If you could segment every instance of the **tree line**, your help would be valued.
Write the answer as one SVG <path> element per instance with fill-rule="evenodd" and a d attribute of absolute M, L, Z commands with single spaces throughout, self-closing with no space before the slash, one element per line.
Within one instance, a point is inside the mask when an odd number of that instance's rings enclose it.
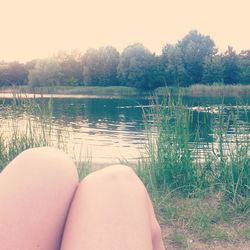
<path fill-rule="evenodd" d="M 227 50 L 223 53 L 219 53 L 213 40 L 208 36 L 203 35 L 195 30 L 190 32 L 174 45 L 167 44 L 163 47 L 161 55 L 157 55 L 151 52 L 141 44 L 137 43 L 126 47 L 121 54 L 113 46 L 102 47 L 98 49 L 89 49 L 83 54 L 77 50 L 70 53 L 61 52 L 54 56 L 46 59 L 39 59 L 30 61 L 24 64 L 17 62 L 0 62 L 0 86 L 21 85 L 29 85 L 34 87 L 49 86 L 110 86 L 114 85 L 119 86 L 130 86 L 145 90 L 151 90 L 161 86 L 187 86 L 198 83 L 210 84 L 214 83 L 235 84 L 239 83 L 244 84 L 250 84 L 250 50 L 244 50 L 237 54 L 233 48 L 229 46 Z"/>

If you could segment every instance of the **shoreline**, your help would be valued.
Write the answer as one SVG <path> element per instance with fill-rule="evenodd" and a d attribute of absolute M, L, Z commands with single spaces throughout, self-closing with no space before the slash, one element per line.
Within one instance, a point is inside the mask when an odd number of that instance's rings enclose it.
<path fill-rule="evenodd" d="M 22 95 L 27 97 L 33 97 L 64 98 L 119 98 L 130 97 L 132 98 L 136 96 L 148 97 L 153 96 L 168 96 L 172 95 L 174 96 L 203 97 L 250 97 L 250 84 L 243 85 L 243 84 L 228 85 L 216 84 L 211 85 L 199 84 L 195 84 L 188 87 L 173 87 L 169 86 L 163 87 L 159 87 L 151 91 L 144 91 L 133 87 L 117 86 L 109 86 L 105 87 L 93 86 L 94 87 L 86 86 L 64 86 L 44 87 L 40 87 L 34 88 L 27 85 L 10 87 L 0 87 L 0 97 L 9 98 L 13 97 L 13 95 Z"/>

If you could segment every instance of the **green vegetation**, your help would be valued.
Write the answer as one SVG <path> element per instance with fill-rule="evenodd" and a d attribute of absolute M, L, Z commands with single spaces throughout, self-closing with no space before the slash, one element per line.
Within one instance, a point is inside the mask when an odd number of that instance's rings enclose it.
<path fill-rule="evenodd" d="M 236 246 L 249 240 L 249 229 L 250 221 L 249 208 L 242 211 L 237 210 L 237 208 L 231 205 L 222 198 L 219 193 L 213 193 L 208 190 L 204 190 L 204 193 L 199 193 L 199 197 L 192 196 L 187 198 L 180 197 L 178 192 L 167 192 L 158 196 L 151 194 L 155 201 L 155 207 L 157 211 L 158 218 L 162 226 L 164 238 L 167 245 L 173 245 L 182 248 L 192 249 L 193 242 L 194 242 L 207 246 L 199 249 L 211 249 L 207 247 L 215 242 L 227 243 L 235 245 L 229 249 L 237 249 Z M 164 229 L 168 229 L 167 236 L 164 232 Z M 245 245 L 249 245 L 248 241 Z"/>
<path fill-rule="evenodd" d="M 238 85 L 232 85 L 214 84 L 209 86 L 207 85 L 196 84 L 198 85 L 193 85 L 189 87 L 188 91 L 188 95 L 191 96 L 234 96 L 239 97 L 246 96 L 250 96 L 250 85 L 236 84 Z"/>
<path fill-rule="evenodd" d="M 26 149 L 36 147 L 43 146 L 47 146 L 51 145 L 52 139 L 52 129 L 50 117 L 50 110 L 51 106 L 49 102 L 47 108 L 41 108 L 34 100 L 17 98 L 14 95 L 12 106 L 9 110 L 9 116 L 10 120 L 8 126 L 11 128 L 9 132 L 8 136 L 4 136 L 4 134 L 0 133 L 0 171 L 13 159 L 20 153 Z M 24 125 L 18 118 L 18 112 L 21 108 L 27 114 L 37 114 L 38 120 L 34 120 L 31 115 Z"/>
<path fill-rule="evenodd" d="M 171 234 L 168 237 L 168 239 L 174 243 L 176 245 L 181 248 L 185 248 L 189 245 L 187 243 L 187 239 L 185 235 L 185 234 L 179 232 L 175 232 Z"/>
<path fill-rule="evenodd" d="M 186 88 L 182 87 L 183 88 L 167 87 L 160 87 L 156 89 L 155 88 L 154 94 L 159 96 L 176 95 L 180 94 L 181 95 L 185 96 L 204 97 L 214 97 L 218 96 L 223 97 L 231 96 L 240 97 L 246 96 L 249 97 L 250 95 L 250 85 L 236 84 L 238 85 L 227 85 L 216 83 L 211 85 L 199 84 L 195 84 L 190 86 Z"/>
<path fill-rule="evenodd" d="M 62 133 L 60 129 L 56 128 L 53 122 L 52 115 L 52 99 L 47 100 L 43 99 L 42 105 L 37 103 L 36 99 L 21 98 L 17 95 L 13 95 L 12 106 L 8 110 L 8 116 L 7 118 L 9 130 L 7 134 L 0 133 L 0 173 L 4 168 L 4 167 L 20 153 L 27 149 L 36 147 L 49 146 L 60 148 L 66 152 L 68 151 L 64 138 L 67 132 Z M 91 170 L 91 156 L 87 154 L 84 155 L 84 161 L 80 151 L 80 155 L 71 155 L 71 157 L 76 163 L 80 179 L 84 178 Z M 24 120 L 19 116 L 20 112 L 25 114 L 25 118 Z M 0 104 L 1 109 L 5 107 Z"/>
<path fill-rule="evenodd" d="M 130 87 L 121 86 L 117 86 L 101 87 L 95 86 L 91 87 L 87 86 L 78 86 L 72 87 L 68 86 L 48 87 L 42 87 L 32 88 L 29 86 L 22 86 L 14 90 L 23 93 L 29 93 L 56 94 L 67 94 L 72 95 L 70 94 L 83 95 L 89 95 L 100 96 L 104 95 L 113 96 L 124 96 L 137 95 L 141 93 L 138 89 Z"/>
<path fill-rule="evenodd" d="M 141 90 L 137 88 L 132 87 L 120 86 L 109 86 L 105 87 L 95 86 L 72 86 L 32 87 L 28 85 L 22 85 L 24 86 L 10 87 L 4 87 L 0 88 L 0 93 L 21 93 L 25 94 L 29 93 L 34 94 L 48 94 L 71 95 L 77 95 L 100 96 L 114 97 L 125 96 L 134 96 L 139 95 L 148 96 L 151 92 Z M 169 96 L 167 95 L 175 96 L 180 95 L 184 96 L 203 97 L 226 97 L 230 96 L 237 97 L 250 97 L 250 85 L 236 84 L 238 85 L 227 85 L 215 83 L 211 85 L 199 84 L 195 84 L 188 87 L 159 87 L 154 90 L 153 94 L 157 96 Z"/>
<path fill-rule="evenodd" d="M 147 158 L 143 159 L 139 164 L 138 172 L 144 182 L 150 190 L 164 190 L 168 187 L 172 189 L 181 188 L 183 192 L 191 192 L 196 185 L 198 178 L 196 175 L 196 170 L 192 161 L 191 153 L 188 145 L 190 137 L 189 130 L 190 118 L 190 111 L 184 107 L 180 102 L 176 103 L 168 102 L 166 98 L 163 104 L 158 102 L 154 103 L 154 108 L 149 117 L 154 119 L 152 128 L 156 129 L 156 134 L 152 133 L 151 128 L 147 126 L 151 122 L 146 120 L 146 125 L 149 132 L 149 142 L 147 146 Z"/>
<path fill-rule="evenodd" d="M 180 190 L 180 194 L 190 195 L 198 191 L 209 188 L 220 192 L 235 205 L 249 205 L 250 189 L 250 159 L 249 155 L 250 149 L 250 139 L 248 131 L 242 128 L 238 121 L 239 115 L 239 107 L 237 107 L 229 114 L 225 115 L 223 105 L 219 108 L 217 116 L 212 123 L 216 124 L 214 132 L 214 140 L 203 146 L 203 157 L 197 155 L 199 151 L 202 138 L 202 130 L 206 129 L 206 118 L 203 123 L 196 124 L 196 129 L 192 134 L 190 127 L 194 117 L 194 111 L 183 104 L 179 96 L 177 99 L 167 98 L 161 103 L 156 99 L 149 114 L 145 114 L 149 138 L 147 148 L 147 157 L 141 159 L 138 166 L 138 172 L 142 179 L 149 189 L 153 191 Z M 235 135 L 228 134 L 229 129 L 234 131 Z M 152 133 L 152 129 L 156 130 L 156 133 Z M 245 114 L 247 118 L 247 111 L 245 108 Z M 240 144 L 240 138 L 244 140 Z"/>
<path fill-rule="evenodd" d="M 217 116 L 212 123 L 216 123 L 216 130 L 213 132 L 216 139 L 204 146 L 204 155 L 202 161 L 197 156 L 202 138 L 202 130 L 206 128 L 206 120 L 204 117 L 204 124 L 196 124 L 196 130 L 191 133 L 190 127 L 193 121 L 193 117 L 194 111 L 183 104 L 179 96 L 177 99 L 167 98 L 161 104 L 157 99 L 154 103 L 149 117 L 153 120 L 146 120 L 146 125 L 149 131 L 149 142 L 147 146 L 147 151 L 148 155 L 139 165 L 139 173 L 150 190 L 154 190 L 163 191 L 168 189 L 173 190 L 177 188 L 184 194 L 191 194 L 196 191 L 209 187 L 213 187 L 231 198 L 234 203 L 244 198 L 248 198 L 250 194 L 250 177 L 249 158 L 250 138 L 248 132 L 243 130 L 238 122 L 239 112 L 239 106 L 229 114 L 225 114 L 223 106 L 219 108 Z M 235 135 L 230 136 L 227 132 L 229 128 L 235 130 Z M 239 138 L 244 138 L 244 143 L 239 143 Z M 151 132 L 152 129 L 156 129 L 156 134 Z M 247 118 L 248 110 L 245 110 Z M 190 144 L 192 140 L 192 149 Z"/>
<path fill-rule="evenodd" d="M 0 62 L 0 87 L 7 86 L 13 86 L 28 85 L 31 87 L 51 87 L 56 88 L 60 86 L 67 86 L 71 87 L 76 86 L 116 86 L 131 87 L 146 91 L 153 90 L 159 87 L 187 87 L 191 85 L 200 83 L 207 84 L 219 83 L 222 84 L 250 84 L 250 50 L 243 50 L 238 55 L 230 45 L 225 52 L 219 54 L 214 42 L 209 36 L 202 35 L 197 31 L 191 31 L 174 45 L 168 43 L 163 47 L 161 55 L 156 55 L 150 51 L 141 44 L 136 43 L 128 46 L 120 53 L 115 48 L 110 46 L 87 50 L 84 54 L 76 50 L 71 53 L 62 52 L 50 58 L 33 60 L 24 64 L 17 62 Z"/>
<path fill-rule="evenodd" d="M 187 238 L 191 239 L 196 238 L 203 242 L 222 241 L 236 242 L 238 240 L 242 241 L 248 239 L 247 232 L 249 232 L 250 214 L 250 134 L 239 125 L 239 106 L 226 115 L 223 105 L 219 108 L 216 118 L 211 122 L 215 124 L 214 140 L 202 146 L 203 156 L 199 155 L 203 133 L 202 132 L 206 127 L 206 118 L 196 126 L 196 130 L 191 133 L 190 127 L 194 119 L 194 111 L 182 103 L 181 97 L 173 98 L 169 97 L 160 102 L 157 98 L 153 98 L 153 108 L 144 116 L 148 132 L 148 143 L 146 147 L 146 156 L 139 161 L 137 172 L 149 191 L 154 201 L 159 219 L 163 225 L 171 230 L 170 236 L 166 237 L 167 242 L 183 248 L 188 247 Z M 229 129 L 235 132 L 233 136 L 228 133 Z M 240 223 L 242 230 L 237 230 Z M 245 116 L 250 111 L 245 110 Z"/>

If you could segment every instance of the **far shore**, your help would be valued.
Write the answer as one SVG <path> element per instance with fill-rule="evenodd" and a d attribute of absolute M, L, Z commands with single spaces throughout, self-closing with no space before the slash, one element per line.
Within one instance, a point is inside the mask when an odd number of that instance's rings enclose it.
<path fill-rule="evenodd" d="M 99 97 L 108 98 L 130 97 L 139 96 L 150 96 L 154 95 L 158 96 L 179 95 L 183 96 L 204 97 L 214 97 L 218 96 L 233 97 L 250 97 L 250 84 L 243 85 L 243 84 L 228 85 L 218 84 L 209 85 L 201 84 L 195 84 L 188 87 L 159 87 L 152 91 L 144 91 L 133 87 L 119 86 L 109 86 L 105 87 L 101 86 L 64 86 L 42 87 L 32 87 L 28 85 L 9 87 L 0 87 L 0 98 L 12 98 L 13 95 L 22 94 L 21 98 L 22 97 L 35 97 L 72 98 L 101 98 Z"/>

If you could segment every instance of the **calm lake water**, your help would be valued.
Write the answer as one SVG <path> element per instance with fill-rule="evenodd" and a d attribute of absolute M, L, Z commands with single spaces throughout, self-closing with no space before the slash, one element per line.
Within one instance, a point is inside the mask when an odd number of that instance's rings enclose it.
<path fill-rule="evenodd" d="M 138 158 L 143 153 L 146 140 L 146 132 L 144 126 L 142 108 L 146 110 L 150 107 L 151 103 L 150 99 L 142 97 L 130 97 L 118 99 L 106 98 L 94 98 L 77 96 L 65 97 L 61 98 L 57 97 L 53 99 L 52 105 L 53 109 L 52 116 L 53 123 L 57 130 L 62 136 L 64 142 L 70 153 L 77 158 L 91 158 L 94 164 L 112 164 L 125 160 L 129 162 L 135 162 Z M 218 115 L 218 110 L 222 103 L 222 98 L 184 98 L 184 103 L 186 103 L 190 109 L 194 110 L 193 122 L 191 125 L 191 129 L 195 128 L 199 121 L 207 124 L 206 128 L 202 133 L 202 138 L 203 142 L 212 142 L 216 140 L 214 133 L 216 126 L 216 118 Z M 7 97 L 0 99 L 0 125 L 1 133 L 5 135 L 9 133 L 11 128 L 10 124 L 12 117 L 10 110 L 12 99 Z M 247 104 L 249 99 L 239 100 L 246 105 L 240 111 L 239 123 L 245 129 L 248 137 L 250 132 L 250 110 Z M 227 121 L 226 117 L 231 111 L 235 109 L 236 99 L 232 98 L 225 98 L 223 101 L 224 105 L 225 121 Z M 33 120 L 37 120 L 35 115 L 23 110 L 18 112 L 18 124 L 24 127 L 27 122 L 28 117 L 32 117 Z M 229 136 L 234 134 L 233 126 L 229 124 L 227 132 Z M 46 99 L 37 99 L 40 105 L 46 105 Z"/>

